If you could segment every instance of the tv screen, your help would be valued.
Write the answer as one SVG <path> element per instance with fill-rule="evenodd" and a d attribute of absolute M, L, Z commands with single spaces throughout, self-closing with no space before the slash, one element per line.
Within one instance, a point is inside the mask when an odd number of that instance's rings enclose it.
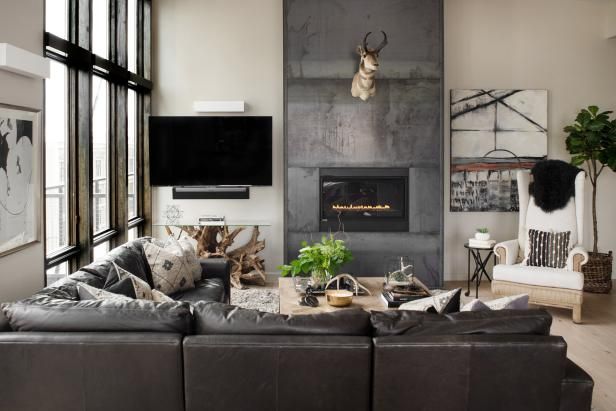
<path fill-rule="evenodd" d="M 250 185 L 263 186 L 272 185 L 272 118 L 252 116 L 230 117 L 169 117 L 151 116 L 149 122 L 150 141 L 149 146 L 151 184 L 155 186 L 189 186 Z"/>

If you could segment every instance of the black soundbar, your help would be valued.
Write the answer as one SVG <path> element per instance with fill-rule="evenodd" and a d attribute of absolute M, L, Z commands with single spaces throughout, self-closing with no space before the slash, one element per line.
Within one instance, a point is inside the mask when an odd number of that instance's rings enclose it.
<path fill-rule="evenodd" d="M 250 192 L 249 187 L 243 186 L 201 186 L 197 187 L 173 187 L 173 199 L 250 199 Z"/>

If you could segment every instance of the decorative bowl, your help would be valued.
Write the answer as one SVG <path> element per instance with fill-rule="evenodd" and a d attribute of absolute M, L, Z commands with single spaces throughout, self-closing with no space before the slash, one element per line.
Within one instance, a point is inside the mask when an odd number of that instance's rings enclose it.
<path fill-rule="evenodd" d="M 475 235 L 475 239 L 483 241 L 487 241 L 490 240 L 490 233 L 484 233 L 476 232 Z"/>
<path fill-rule="evenodd" d="M 334 307 L 345 307 L 351 304 L 353 296 L 353 292 L 346 290 L 327 290 L 325 294 L 326 298 L 326 302 L 330 305 Z"/>

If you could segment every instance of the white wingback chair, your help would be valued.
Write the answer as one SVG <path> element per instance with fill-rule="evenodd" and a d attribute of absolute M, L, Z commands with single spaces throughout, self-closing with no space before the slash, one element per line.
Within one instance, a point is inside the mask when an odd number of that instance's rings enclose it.
<path fill-rule="evenodd" d="M 564 208 L 547 213 L 538 207 L 528 190 L 531 178 L 530 171 L 518 171 L 517 176 L 519 199 L 519 226 L 517 239 L 495 244 L 495 251 L 500 263 L 493 268 L 492 292 L 496 295 L 512 295 L 524 293 L 529 294 L 529 303 L 573 309 L 573 321 L 577 323 L 581 322 L 584 278 L 580 268 L 588 261 L 588 254 L 582 245 L 583 233 L 584 195 L 585 172 L 578 173 L 575 179 L 575 196 L 571 198 Z M 527 266 L 523 260 L 529 254 L 528 237 L 528 229 L 559 232 L 571 231 L 570 244 L 571 250 L 568 256 L 566 267 L 562 269 L 546 267 Z"/>

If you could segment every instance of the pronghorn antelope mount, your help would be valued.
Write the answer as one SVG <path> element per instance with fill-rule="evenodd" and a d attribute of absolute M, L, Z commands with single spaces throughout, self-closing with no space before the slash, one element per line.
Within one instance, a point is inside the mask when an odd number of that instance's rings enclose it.
<path fill-rule="evenodd" d="M 375 85 L 375 76 L 379 66 L 378 58 L 380 52 L 387 44 L 387 36 L 385 32 L 381 31 L 383 35 L 383 41 L 375 48 L 368 48 L 367 41 L 371 32 L 368 32 L 365 36 L 362 45 L 357 45 L 357 52 L 360 56 L 360 63 L 358 72 L 354 75 L 351 90 L 352 97 L 358 97 L 364 101 L 375 95 L 376 88 Z"/>

